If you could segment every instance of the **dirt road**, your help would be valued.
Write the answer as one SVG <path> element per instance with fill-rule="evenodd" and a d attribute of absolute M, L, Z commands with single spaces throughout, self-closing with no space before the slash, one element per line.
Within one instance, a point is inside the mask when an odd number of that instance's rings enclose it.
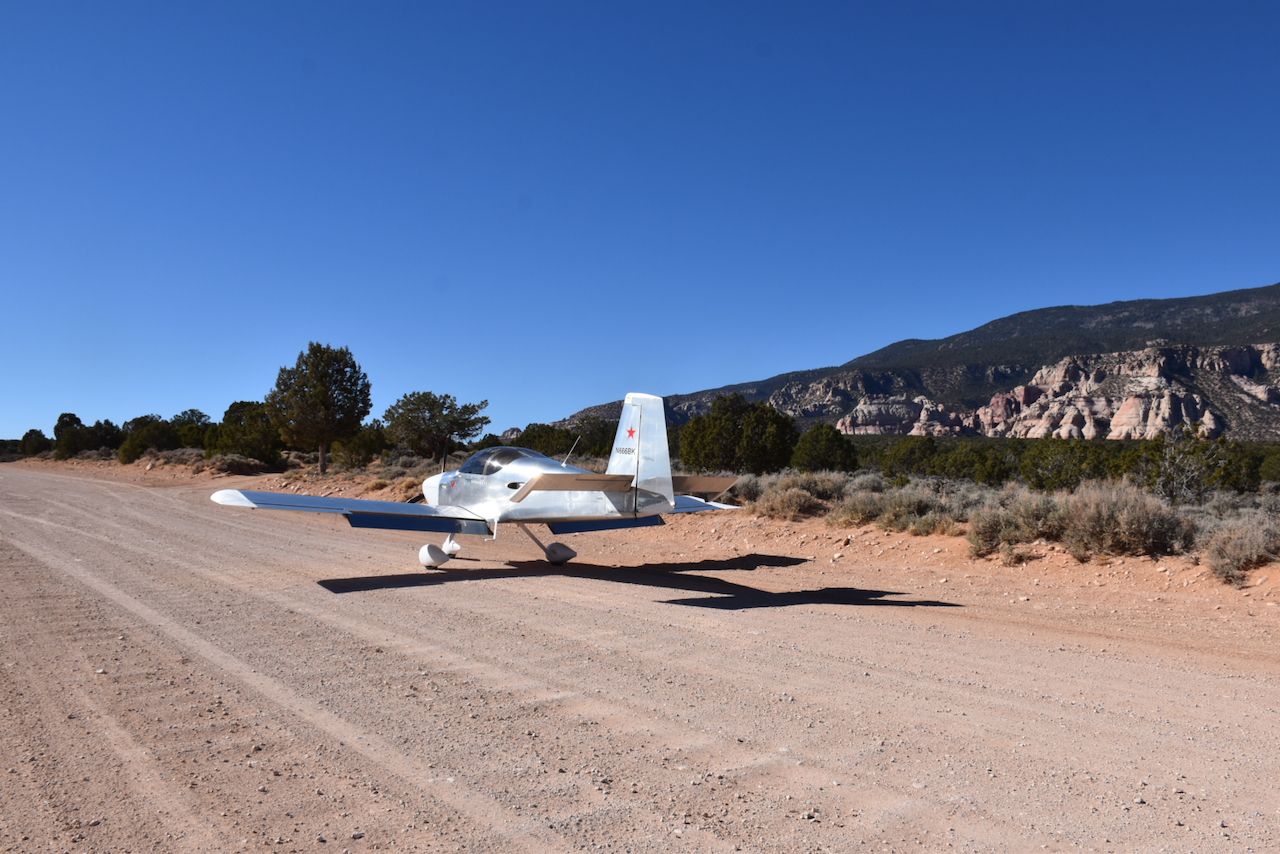
<path fill-rule="evenodd" d="M 1275 850 L 1280 847 L 1280 607 L 1167 579 L 1127 580 L 1138 568 L 974 568 L 950 545 L 856 533 L 846 545 L 819 526 L 785 528 L 743 516 L 677 520 L 666 528 L 573 537 L 578 563 L 553 569 L 513 530 L 494 543 L 470 539 L 449 573 L 416 569 L 417 535 L 351 530 L 338 519 L 215 507 L 208 485 L 150 488 L 0 465 L 0 848 L 7 850 L 705 850 L 847 850 L 860 844 L 897 849 Z"/>

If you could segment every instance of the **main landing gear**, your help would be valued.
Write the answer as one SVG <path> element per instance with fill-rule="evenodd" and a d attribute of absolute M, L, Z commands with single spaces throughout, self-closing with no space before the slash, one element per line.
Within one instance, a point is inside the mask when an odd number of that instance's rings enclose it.
<path fill-rule="evenodd" d="M 575 551 L 563 543 L 555 542 L 545 546 L 523 523 L 516 523 L 519 528 L 543 551 L 547 561 L 551 564 L 557 566 L 562 565 L 578 555 Z"/>
<path fill-rule="evenodd" d="M 424 545 L 419 551 L 419 561 L 425 568 L 438 568 L 459 553 L 461 547 L 453 534 L 449 534 L 441 547 L 430 544 Z M 577 556 L 576 552 L 565 544 L 557 542 L 543 544 L 524 523 L 515 523 L 542 551 L 549 564 L 560 566 Z"/>

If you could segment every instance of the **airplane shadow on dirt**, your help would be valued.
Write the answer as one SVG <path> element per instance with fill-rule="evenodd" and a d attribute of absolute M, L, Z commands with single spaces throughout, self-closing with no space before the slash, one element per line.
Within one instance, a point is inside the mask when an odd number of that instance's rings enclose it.
<path fill-rule="evenodd" d="M 710 571 L 749 571 L 764 567 L 787 567 L 806 563 L 804 559 L 784 556 L 753 554 L 730 559 L 661 564 L 645 567 L 614 567 L 577 563 L 556 567 L 541 561 L 513 561 L 505 568 L 425 572 L 319 580 L 318 584 L 332 593 L 345 594 L 388 589 L 437 586 L 445 583 L 545 577 L 580 578 L 702 594 L 696 597 L 667 600 L 666 604 L 726 610 L 816 605 L 926 607 L 961 607 L 955 603 L 934 600 L 894 599 L 900 592 L 843 587 L 829 587 L 811 590 L 771 592 L 715 577 L 695 574 Z"/>

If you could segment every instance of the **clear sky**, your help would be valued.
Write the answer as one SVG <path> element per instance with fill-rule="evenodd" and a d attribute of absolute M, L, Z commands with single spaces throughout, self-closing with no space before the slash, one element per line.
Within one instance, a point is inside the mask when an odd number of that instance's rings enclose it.
<path fill-rule="evenodd" d="M 494 429 L 554 418 L 631 391 L 681 392 L 843 362 L 904 337 L 940 337 L 1028 307 L 1213 292 L 1280 281 L 1280 5 L 1267 2 L 832 2 L 67 3 L 30 1 L 0 4 L 0 437 L 51 426 L 61 411 L 114 420 L 197 407 L 217 418 L 232 400 L 260 399 L 310 339 L 350 347 L 372 380 L 375 416 L 405 391 L 428 390 L 489 402 Z"/>

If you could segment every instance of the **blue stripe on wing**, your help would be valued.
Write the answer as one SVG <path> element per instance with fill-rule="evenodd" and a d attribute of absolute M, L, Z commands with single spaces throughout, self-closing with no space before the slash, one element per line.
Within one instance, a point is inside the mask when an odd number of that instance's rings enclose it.
<path fill-rule="evenodd" d="M 590 532 L 617 529 L 645 527 L 665 524 L 660 516 L 647 516 L 598 520 L 551 522 L 547 523 L 549 529 L 556 535 Z"/>
<path fill-rule="evenodd" d="M 474 520 L 443 517 L 392 515 L 387 514 L 358 512 L 345 514 L 352 528 L 364 528 L 436 532 L 477 535 L 489 535 L 493 533 L 486 522 Z"/>

